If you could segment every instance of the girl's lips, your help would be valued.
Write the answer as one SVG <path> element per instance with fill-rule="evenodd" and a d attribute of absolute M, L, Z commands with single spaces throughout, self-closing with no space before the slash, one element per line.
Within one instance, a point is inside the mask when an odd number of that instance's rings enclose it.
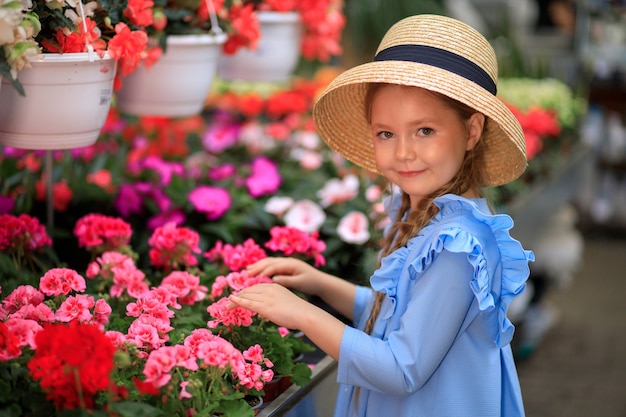
<path fill-rule="evenodd" d="M 398 171 L 398 174 L 402 177 L 414 177 L 419 175 L 424 171 L 422 170 L 420 171 Z"/>

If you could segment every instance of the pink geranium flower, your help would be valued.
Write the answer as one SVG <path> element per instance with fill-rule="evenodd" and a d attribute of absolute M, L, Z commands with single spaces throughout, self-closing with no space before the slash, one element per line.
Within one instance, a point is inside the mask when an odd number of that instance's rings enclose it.
<path fill-rule="evenodd" d="M 209 306 L 207 310 L 213 319 L 206 324 L 210 328 L 215 328 L 220 324 L 228 327 L 231 326 L 240 326 L 247 327 L 251 325 L 253 321 L 252 319 L 257 313 L 242 307 L 237 307 L 230 309 L 226 306 L 230 303 L 228 298 L 224 297 Z"/>
<path fill-rule="evenodd" d="M 82 294 L 79 294 L 75 296 L 70 296 L 64 301 L 56 312 L 55 317 L 58 321 L 65 322 L 70 322 L 77 319 L 80 322 L 89 322 L 93 316 L 90 310 L 95 306 L 94 297 Z"/>
<path fill-rule="evenodd" d="M 338 234 L 343 241 L 354 244 L 362 244 L 368 241 L 370 237 L 369 226 L 369 222 L 367 217 L 364 213 L 357 211 L 351 211 L 340 219 L 337 229 Z"/>
<path fill-rule="evenodd" d="M 225 244 L 225 245 L 220 241 L 217 242 L 215 246 L 204 254 L 205 257 L 212 261 L 221 261 L 232 271 L 238 271 L 268 256 L 265 251 L 252 239 L 248 239 L 242 244 L 235 245 Z"/>
<path fill-rule="evenodd" d="M 131 226 L 122 219 L 95 213 L 91 213 L 81 218 L 77 221 L 73 231 L 79 242 L 79 246 L 84 247 L 94 252 L 100 253 L 113 250 L 119 250 L 127 246 L 130 240 L 132 232 Z"/>
<path fill-rule="evenodd" d="M 270 230 L 271 240 L 264 244 L 269 249 L 276 252 L 282 252 L 287 256 L 299 254 L 313 258 L 315 262 L 315 266 L 321 266 L 325 265 L 325 259 L 321 253 L 326 249 L 326 244 L 322 241 L 318 239 L 318 232 L 310 234 L 297 228 L 289 227 L 283 227 L 275 226 Z"/>
<path fill-rule="evenodd" d="M 200 278 L 197 276 L 184 271 L 174 271 L 162 280 L 161 287 L 168 287 L 176 296 L 181 304 L 186 305 L 192 305 L 204 299 L 208 290 L 206 286 L 200 284 Z"/>
<path fill-rule="evenodd" d="M 156 229 L 148 241 L 151 248 L 149 252 L 150 259 L 153 266 L 160 267 L 169 270 L 183 266 L 194 266 L 198 264 L 198 259 L 193 255 L 201 252 L 199 245 L 200 238 L 198 233 L 188 228 L 182 227 L 177 227 L 172 221 Z"/>
<path fill-rule="evenodd" d="M 53 268 L 46 272 L 40 281 L 40 291 L 49 296 L 67 295 L 72 291 L 78 292 L 80 293 L 85 291 L 86 287 L 85 279 L 72 269 L 62 268 Z"/>

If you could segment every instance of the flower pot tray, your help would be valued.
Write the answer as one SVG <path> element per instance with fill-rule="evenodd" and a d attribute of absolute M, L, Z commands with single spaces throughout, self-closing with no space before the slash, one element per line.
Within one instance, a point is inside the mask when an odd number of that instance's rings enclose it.
<path fill-rule="evenodd" d="M 257 417 L 294 417 L 304 415 L 308 417 L 324 417 L 332 414 L 334 409 L 338 386 L 336 380 L 337 363 L 329 356 L 323 356 L 314 366 L 310 382 L 305 387 L 299 387 L 293 384 L 285 391 L 260 411 Z"/>

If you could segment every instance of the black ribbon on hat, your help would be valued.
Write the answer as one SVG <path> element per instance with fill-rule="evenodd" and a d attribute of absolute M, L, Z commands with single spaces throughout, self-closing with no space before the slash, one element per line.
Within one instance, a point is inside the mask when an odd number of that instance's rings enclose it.
<path fill-rule="evenodd" d="M 392 46 L 381 51 L 375 56 L 374 61 L 405 61 L 425 64 L 440 68 L 449 71 L 465 78 L 477 84 L 495 96 L 497 92 L 497 87 L 492 79 L 482 68 L 466 58 L 452 52 L 438 48 L 424 45 L 405 44 Z"/>

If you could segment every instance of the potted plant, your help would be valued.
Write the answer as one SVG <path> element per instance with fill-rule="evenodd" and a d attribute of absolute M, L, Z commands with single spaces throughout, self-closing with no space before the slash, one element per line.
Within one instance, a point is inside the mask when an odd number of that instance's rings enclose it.
<path fill-rule="evenodd" d="M 158 0 L 153 3 L 142 0 L 129 0 L 129 6 L 137 3 L 138 13 L 146 9 L 150 10 L 153 23 L 146 28 L 151 44 L 159 46 L 163 51 L 163 56 L 151 67 L 140 67 L 137 72 L 130 75 L 122 74 L 124 81 L 122 88 L 117 93 L 118 108 L 125 113 L 140 115 L 174 116 L 178 117 L 198 114 L 202 109 L 216 71 L 219 53 L 223 44 L 227 43 L 232 51 L 245 47 L 254 47 L 259 36 L 258 24 L 250 6 L 239 4 L 227 4 L 222 0 Z M 158 90 L 153 87 L 159 85 Z"/>
<path fill-rule="evenodd" d="M 253 8 L 260 24 L 261 37 L 257 47 L 236 52 L 226 43 L 224 50 L 225 54 L 221 57 L 218 69 L 218 75 L 225 80 L 234 80 L 284 82 L 289 79 L 301 60 L 327 62 L 333 57 L 342 54 L 340 42 L 342 30 L 345 24 L 345 18 L 342 12 L 342 2 L 335 0 L 311 1 L 279 0 L 243 0 L 242 3 Z"/>
<path fill-rule="evenodd" d="M 12 70 L 7 79 L 15 88 L 3 89 L 0 95 L 0 143 L 26 149 L 62 149 L 86 146 L 95 142 L 106 119 L 110 105 L 114 79 L 118 69 L 122 73 L 129 73 L 135 70 L 141 60 L 150 56 L 147 44 L 147 36 L 142 27 L 133 25 L 130 18 L 126 24 L 121 4 L 106 10 L 101 3 L 94 1 L 88 3 L 35 0 L 26 8 L 19 10 L 22 21 L 15 26 L 12 40 L 3 47 L 2 61 L 4 69 Z M 51 103 L 63 96 L 63 105 L 51 109 Z M 14 12 L 14 2 L 3 5 Z M 18 78 L 14 76 L 17 69 L 21 69 Z"/>
<path fill-rule="evenodd" d="M 0 0 L 0 79 L 4 78 L 9 83 L 21 94 L 24 95 L 23 87 L 17 79 L 17 73 L 24 68 L 29 66 L 29 58 L 39 53 L 40 49 L 34 38 L 39 33 L 40 25 L 36 16 L 26 8 L 22 2 L 15 0 Z"/>

